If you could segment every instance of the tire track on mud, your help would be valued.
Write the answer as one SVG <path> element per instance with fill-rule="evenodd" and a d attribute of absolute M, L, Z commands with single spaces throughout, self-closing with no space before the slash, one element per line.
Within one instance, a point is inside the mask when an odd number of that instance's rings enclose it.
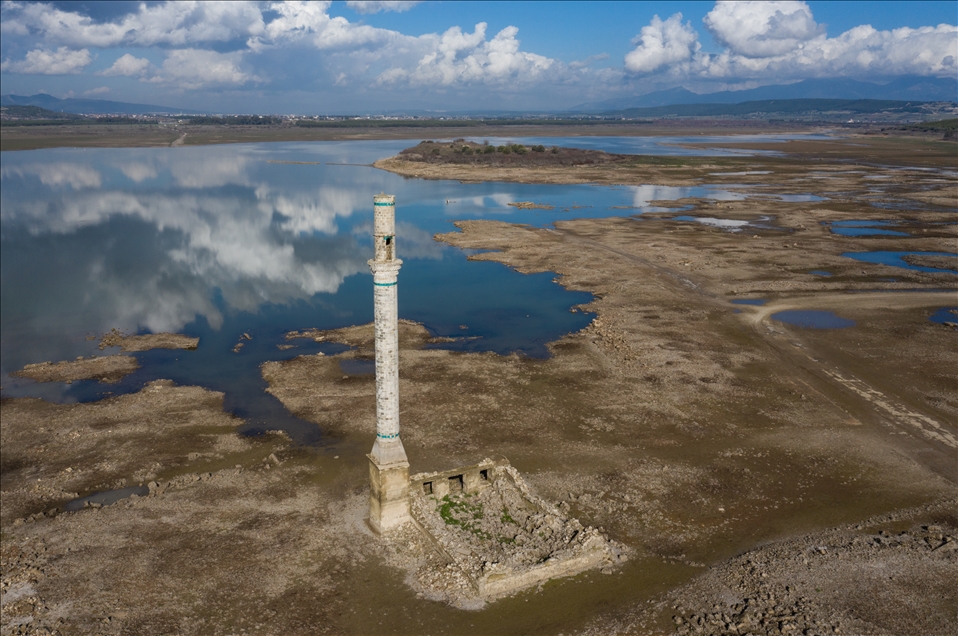
<path fill-rule="evenodd" d="M 914 411 L 900 404 L 894 403 L 884 394 L 860 379 L 852 377 L 846 377 L 836 371 L 823 369 L 824 373 L 836 381 L 884 411 L 898 423 L 903 423 L 916 429 L 926 438 L 949 446 L 958 450 L 958 439 L 938 422 L 932 418 Z"/>
<path fill-rule="evenodd" d="M 823 361 L 812 356 L 803 346 L 790 343 L 791 347 L 786 347 L 780 337 L 786 334 L 770 327 L 767 322 L 773 313 L 789 309 L 815 308 L 815 309 L 856 307 L 860 308 L 896 306 L 902 309 L 953 304 L 953 295 L 946 292 L 891 292 L 857 293 L 841 292 L 784 299 L 761 306 L 740 306 L 741 315 L 752 330 L 783 365 L 796 371 L 796 379 L 814 393 L 840 411 L 847 413 L 847 409 L 833 399 L 823 384 L 858 402 L 864 401 L 867 410 L 892 423 L 896 428 L 930 447 L 937 453 L 943 453 L 952 458 L 958 446 L 958 437 L 939 421 L 904 405 L 844 369 L 828 369 Z M 711 304 L 728 307 L 728 299 L 708 291 L 681 273 L 620 249 L 609 246 L 566 229 L 555 229 L 565 238 L 581 245 L 611 253 L 681 284 L 683 291 L 690 291 Z"/>

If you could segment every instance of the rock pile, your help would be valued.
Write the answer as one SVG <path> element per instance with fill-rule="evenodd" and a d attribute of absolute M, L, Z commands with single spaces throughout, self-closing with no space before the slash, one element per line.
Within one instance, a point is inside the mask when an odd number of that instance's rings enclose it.
<path fill-rule="evenodd" d="M 819 537 L 819 544 L 796 540 L 741 556 L 703 579 L 696 590 L 674 605 L 673 621 L 678 634 L 731 634 L 736 635 L 937 633 L 934 626 L 948 623 L 947 614 L 953 613 L 955 595 L 945 582 L 958 574 L 958 538 L 953 527 L 925 525 L 898 532 L 881 531 Z M 915 573 L 932 574 L 944 586 L 922 583 Z M 905 590 L 923 595 L 920 601 L 907 601 Z"/>

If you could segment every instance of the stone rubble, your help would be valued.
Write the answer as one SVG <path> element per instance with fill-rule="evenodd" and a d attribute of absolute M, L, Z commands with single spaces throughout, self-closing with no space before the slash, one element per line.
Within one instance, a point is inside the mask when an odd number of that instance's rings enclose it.
<path fill-rule="evenodd" d="M 406 557 L 416 561 L 409 583 L 425 597 L 463 607 L 481 607 L 484 603 L 538 585 L 551 578 L 574 575 L 596 567 L 611 572 L 611 566 L 627 560 L 626 550 L 592 527 L 586 527 L 551 503 L 532 494 L 516 469 L 508 465 L 495 465 L 490 471 L 490 486 L 473 493 L 458 492 L 438 498 L 414 488 L 411 494 L 411 511 L 416 523 L 387 538 L 393 546 L 405 545 Z"/>

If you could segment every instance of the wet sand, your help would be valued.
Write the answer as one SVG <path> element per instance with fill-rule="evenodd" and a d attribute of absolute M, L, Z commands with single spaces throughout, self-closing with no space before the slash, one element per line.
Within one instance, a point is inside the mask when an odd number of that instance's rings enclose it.
<path fill-rule="evenodd" d="M 3 401 L 3 578 L 5 631 L 46 625 L 63 633 L 187 633 L 520 634 L 736 632 L 789 633 L 792 625 L 851 633 L 949 633 L 958 595 L 945 582 L 958 578 L 958 502 L 956 359 L 958 331 L 927 318 L 954 301 L 958 276 L 854 261 L 842 253 L 867 250 L 955 251 L 954 211 L 932 205 L 916 212 L 916 192 L 952 200 L 955 182 L 934 172 L 857 163 L 736 157 L 737 162 L 773 174 L 750 176 L 743 190 L 820 194 L 828 200 L 793 203 L 764 196 L 736 202 L 689 199 L 682 215 L 766 222 L 733 232 L 659 213 L 633 218 L 568 220 L 540 229 L 492 221 L 467 221 L 437 239 L 463 248 L 487 250 L 470 258 L 499 261 L 522 272 L 553 271 L 562 286 L 594 293 L 592 325 L 552 343 L 550 360 L 439 350 L 420 326 L 403 322 L 400 344 L 403 436 L 413 472 L 440 470 L 498 455 L 507 457 L 536 492 L 630 549 L 634 556 L 610 574 L 588 573 L 503 599 L 471 613 L 416 597 L 390 552 L 364 526 L 368 452 L 375 429 L 373 376 L 343 374 L 339 360 L 371 358 L 372 326 L 304 334 L 356 347 L 336 356 L 302 356 L 262 367 L 271 391 L 295 414 L 319 425 L 335 442 L 323 449 L 292 448 L 280 437 L 241 439 L 213 392 L 158 384 L 154 404 L 148 391 L 87 405 L 59 406 L 28 399 Z M 152 484 L 150 495 L 103 508 L 48 514 L 59 501 L 119 481 Z M 837 236 L 822 222 L 865 218 L 895 220 L 910 238 Z M 807 330 L 773 319 L 783 309 L 828 310 L 857 323 L 849 329 Z M 672 178 L 694 183 L 741 184 L 744 177 L 694 164 L 667 166 Z M 73 434 L 98 449 L 132 437 L 115 457 L 77 462 Z M 65 469 L 107 462 L 87 481 L 71 483 Z M 654 182 L 641 169 L 636 167 L 631 184 Z M 874 202 L 908 202 L 907 206 L 878 210 Z M 765 300 L 765 305 L 735 305 L 739 299 Z M 891 582 L 868 574 L 883 571 L 897 578 Z"/>

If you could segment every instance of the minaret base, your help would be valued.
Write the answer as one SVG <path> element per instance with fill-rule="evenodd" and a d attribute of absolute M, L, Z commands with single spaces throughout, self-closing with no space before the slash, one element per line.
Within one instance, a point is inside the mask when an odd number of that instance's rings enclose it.
<path fill-rule="evenodd" d="M 400 527 L 411 520 L 409 497 L 409 465 L 401 442 L 397 440 L 381 444 L 377 439 L 372 453 L 367 456 L 370 461 L 370 476 L 369 525 L 378 535 Z"/>

